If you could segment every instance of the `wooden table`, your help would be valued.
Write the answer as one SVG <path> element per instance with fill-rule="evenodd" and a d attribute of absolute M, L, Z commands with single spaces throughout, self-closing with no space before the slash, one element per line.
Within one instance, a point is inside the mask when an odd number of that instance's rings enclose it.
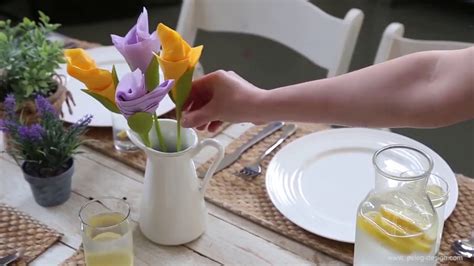
<path fill-rule="evenodd" d="M 23 177 L 21 171 L 12 158 L 4 153 L 0 153 L 0 201 L 27 213 L 65 235 L 61 240 L 32 262 L 32 265 L 57 265 L 72 255 L 80 247 L 81 239 L 78 212 L 80 207 L 91 197 L 107 196 L 126 197 L 132 208 L 132 219 L 134 223 L 134 243 L 135 265 L 159 265 L 164 264 L 173 265 L 228 264 L 253 265 L 288 264 L 292 265 L 325 264 L 338 265 L 343 263 L 325 255 L 229 212 L 208 202 L 208 229 L 199 239 L 185 245 L 172 247 L 156 245 L 145 238 L 136 226 L 143 180 L 143 174 L 121 163 L 87 148 L 82 147 L 83 153 L 75 157 L 75 173 L 73 177 L 71 198 L 64 205 L 48 208 L 41 207 L 35 203 L 29 186 Z M 223 145 L 227 145 L 251 126 L 251 124 L 237 124 L 229 127 L 216 137 Z M 210 148 L 204 150 L 195 157 L 196 164 L 202 164 L 214 154 Z M 0 151 L 3 150 L 3 141 L 0 135 Z"/>

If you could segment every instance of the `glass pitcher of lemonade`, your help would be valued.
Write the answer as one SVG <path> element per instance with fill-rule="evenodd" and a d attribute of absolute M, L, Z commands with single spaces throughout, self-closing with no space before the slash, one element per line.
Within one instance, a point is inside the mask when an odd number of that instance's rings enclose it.
<path fill-rule="evenodd" d="M 133 242 L 131 225 L 129 221 L 130 209 L 129 205 L 122 199 L 109 197 L 92 200 L 85 204 L 81 209 L 79 215 L 81 222 L 82 237 L 86 263 L 87 266 L 129 266 L 133 265 Z"/>
<path fill-rule="evenodd" d="M 389 145 L 376 152 L 373 157 L 373 163 L 375 170 L 375 187 L 360 204 L 357 213 L 356 234 L 354 258 L 354 265 L 436 265 L 435 250 L 437 239 L 438 220 L 437 215 L 426 193 L 427 182 L 433 167 L 432 159 L 426 154 L 418 149 L 402 145 Z"/>

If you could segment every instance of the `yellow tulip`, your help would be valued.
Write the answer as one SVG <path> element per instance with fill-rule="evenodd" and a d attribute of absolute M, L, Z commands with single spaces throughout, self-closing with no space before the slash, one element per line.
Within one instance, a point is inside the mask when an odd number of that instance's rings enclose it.
<path fill-rule="evenodd" d="M 103 69 L 99 69 L 93 59 L 82 49 L 76 48 L 78 49 L 66 49 L 64 53 L 67 61 L 67 70 L 68 74 L 77 79 L 86 85 L 87 89 L 95 93 L 103 96 L 110 100 L 113 103 L 115 103 L 115 84 L 114 84 L 111 72 Z"/>
<path fill-rule="evenodd" d="M 164 74 L 165 79 L 172 79 L 177 81 L 188 69 L 195 67 L 202 53 L 203 45 L 191 48 L 187 42 L 175 31 L 160 22 L 157 28 L 157 33 L 161 42 L 162 49 L 158 58 L 159 62 Z M 172 91 L 173 98 L 177 95 L 174 87 Z"/>

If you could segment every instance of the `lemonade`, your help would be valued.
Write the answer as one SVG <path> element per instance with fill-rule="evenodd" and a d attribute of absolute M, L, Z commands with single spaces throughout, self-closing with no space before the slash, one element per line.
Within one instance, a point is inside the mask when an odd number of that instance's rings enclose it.
<path fill-rule="evenodd" d="M 375 170 L 375 187 L 359 205 L 356 218 L 356 235 L 354 253 L 354 265 L 435 265 L 438 234 L 438 217 L 426 192 L 428 178 L 433 167 L 433 162 L 427 154 L 415 148 L 403 145 L 389 145 L 377 151 L 373 157 L 373 163 Z"/>
<path fill-rule="evenodd" d="M 427 194 L 432 204 L 435 209 L 438 216 L 438 238 L 435 247 L 435 253 L 438 254 L 441 242 L 444 225 L 445 205 L 448 199 L 449 190 L 447 182 L 437 175 L 431 174 L 429 182 L 427 186 Z"/>
<path fill-rule="evenodd" d="M 133 244 L 131 232 L 128 227 L 130 226 L 128 222 L 123 222 L 125 217 L 119 213 L 105 213 L 90 217 L 88 224 L 90 225 L 84 232 L 83 238 L 84 244 L 86 262 L 88 266 L 124 265 L 123 266 L 133 265 Z"/>
<path fill-rule="evenodd" d="M 423 206 L 423 201 L 413 198 L 408 198 L 406 194 L 402 191 L 393 191 L 374 195 L 362 204 L 357 216 L 356 235 L 356 241 L 354 263 L 356 265 L 399 265 L 404 263 L 415 264 L 430 265 L 434 263 L 435 247 L 437 236 L 437 228 L 436 217 L 429 213 L 422 210 L 426 207 L 427 209 L 431 206 Z"/>

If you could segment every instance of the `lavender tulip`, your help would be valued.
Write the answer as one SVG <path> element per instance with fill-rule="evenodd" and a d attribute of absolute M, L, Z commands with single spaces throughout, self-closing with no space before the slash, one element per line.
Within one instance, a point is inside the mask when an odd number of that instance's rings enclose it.
<path fill-rule="evenodd" d="M 141 69 L 136 69 L 135 71 L 128 73 L 122 77 L 117 87 L 116 94 L 116 102 L 118 107 L 124 116 L 128 118 L 130 116 L 138 112 L 145 112 L 154 114 L 159 105 L 160 101 L 166 96 L 173 86 L 175 80 L 167 80 L 162 83 L 153 90 L 148 92 L 145 86 L 145 79 Z"/>
<path fill-rule="evenodd" d="M 138 68 L 144 73 L 153 56 L 153 53 L 157 53 L 160 49 L 160 41 L 155 33 L 149 34 L 148 16 L 147 11 L 144 7 L 143 11 L 138 18 L 137 23 L 126 35 L 125 37 L 115 35 L 111 35 L 112 41 L 116 48 L 123 56 L 132 70 L 133 71 Z"/>

